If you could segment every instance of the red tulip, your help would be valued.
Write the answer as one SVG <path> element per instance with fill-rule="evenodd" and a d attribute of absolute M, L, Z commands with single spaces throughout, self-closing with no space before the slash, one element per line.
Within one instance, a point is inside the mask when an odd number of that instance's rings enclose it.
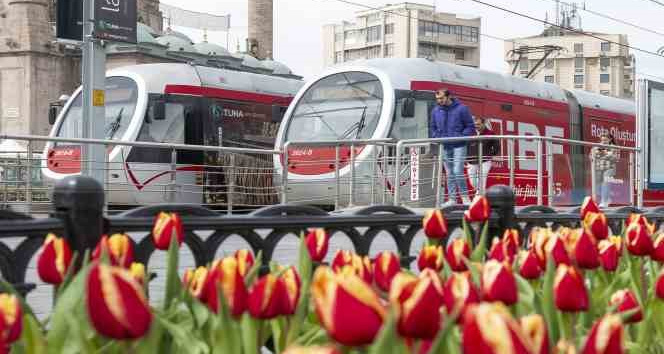
<path fill-rule="evenodd" d="M 332 262 L 332 268 L 335 272 L 339 272 L 343 268 L 347 266 L 351 267 L 355 272 L 358 275 L 369 284 L 371 284 L 373 279 L 373 271 L 370 259 L 366 256 L 361 256 L 349 251 L 343 250 L 338 250 Z"/>
<path fill-rule="evenodd" d="M 531 342 L 524 333 L 520 325 L 511 315 L 505 306 L 500 303 L 484 303 L 471 306 L 466 312 L 463 324 L 462 343 L 462 352 L 465 354 L 474 354 L 478 353 L 495 354 L 509 353 L 512 354 L 531 354 L 533 351 Z"/>
<path fill-rule="evenodd" d="M 658 276 L 658 277 L 655 284 L 655 296 L 661 300 L 664 300 L 664 271 L 662 271 Z"/>
<path fill-rule="evenodd" d="M 520 320 L 521 326 L 525 334 L 531 341 L 534 346 L 534 354 L 549 354 L 549 338 L 546 323 L 543 317 L 538 314 L 532 314 L 521 318 Z"/>
<path fill-rule="evenodd" d="M 59 238 L 50 232 L 47 236 L 43 244 L 42 250 L 38 257 L 37 264 L 37 268 L 38 274 L 41 280 L 47 283 L 57 285 L 62 283 L 71 263 L 72 257 L 72 253 L 67 241 L 63 238 Z"/>
<path fill-rule="evenodd" d="M 600 265 L 599 254 L 596 242 L 592 235 L 583 230 L 584 231 L 579 230 L 580 235 L 576 239 L 573 252 L 577 266 L 583 269 L 597 269 Z"/>
<path fill-rule="evenodd" d="M 428 238 L 437 239 L 441 239 L 446 238 L 448 234 L 447 223 L 441 210 L 427 210 L 423 219 L 423 229 L 425 234 Z"/>
<path fill-rule="evenodd" d="M 605 316 L 596 321 L 592 327 L 582 351 L 582 354 L 620 354 L 624 353 L 624 329 L 620 317 L 616 315 L 605 315 Z"/>
<path fill-rule="evenodd" d="M 301 291 L 301 280 L 299 275 L 295 267 L 291 266 L 280 275 L 279 280 L 283 282 L 285 286 L 286 294 L 285 298 L 286 300 L 286 304 L 284 307 L 283 315 L 293 315 L 297 308 L 300 297 Z"/>
<path fill-rule="evenodd" d="M 118 266 L 125 268 L 129 267 L 133 261 L 134 255 L 133 245 L 128 235 L 124 234 L 114 234 L 108 238 L 105 234 L 97 245 L 92 255 L 92 259 L 96 260 L 100 258 L 103 250 L 108 257 L 111 265 Z"/>
<path fill-rule="evenodd" d="M 91 323 L 97 332 L 107 337 L 115 339 L 133 339 L 140 338 L 148 332 L 152 321 L 152 315 L 142 286 L 134 279 L 129 271 L 122 268 L 97 263 L 92 268 L 87 277 L 87 294 L 86 299 L 88 315 Z"/>
<path fill-rule="evenodd" d="M 484 222 L 489 218 L 491 210 L 487 198 L 481 195 L 476 195 L 469 206 L 469 207 L 464 213 L 464 218 L 469 222 Z"/>
<path fill-rule="evenodd" d="M 488 254 L 488 259 L 495 260 L 501 262 L 505 261 L 506 260 L 506 256 L 504 246 L 504 244 L 502 240 L 497 238 L 494 238 Z"/>
<path fill-rule="evenodd" d="M 184 240 L 184 229 L 180 218 L 177 213 L 160 212 L 155 219 L 152 231 L 152 236 L 155 247 L 160 250 L 168 250 L 173 237 L 177 240 L 178 246 L 181 245 Z"/>
<path fill-rule="evenodd" d="M 610 237 L 609 239 L 600 241 L 598 249 L 599 249 L 599 255 L 600 263 L 602 267 L 605 271 L 612 272 L 617 269 L 620 257 L 620 246 L 615 243 Z M 617 237 L 619 244 L 621 239 L 622 238 Z"/>
<path fill-rule="evenodd" d="M 628 218 L 626 222 L 626 225 L 630 225 L 634 223 L 639 224 L 645 227 L 648 232 L 649 236 L 650 235 L 654 234 L 655 230 L 655 226 L 652 222 L 651 224 L 644 215 L 632 213 Z"/>
<path fill-rule="evenodd" d="M 238 265 L 240 273 L 244 278 L 253 266 L 255 262 L 254 256 L 253 256 L 252 252 L 246 249 L 235 250 L 234 257 L 238 261 Z"/>
<path fill-rule="evenodd" d="M 555 276 L 553 289 L 554 293 L 554 301 L 557 308 L 562 311 L 569 312 L 587 311 L 589 304 L 588 293 L 582 275 L 573 267 L 562 264 L 558 266 Z"/>
<path fill-rule="evenodd" d="M 581 220 L 584 220 L 588 212 L 600 213 L 598 212 L 600 212 L 599 208 L 593 199 L 589 196 L 586 196 L 581 206 L 580 213 Z"/>
<path fill-rule="evenodd" d="M 130 267 L 129 271 L 134 280 L 136 280 L 140 285 L 144 286 L 146 282 L 146 275 L 145 268 L 144 264 L 136 262 L 133 262 Z"/>
<path fill-rule="evenodd" d="M 549 238 L 545 247 L 546 254 L 547 258 L 549 256 L 553 257 L 554 263 L 557 266 L 561 264 L 565 264 L 569 265 L 571 263 L 567 248 L 562 238 L 558 234 L 554 234 Z"/>
<path fill-rule="evenodd" d="M 482 297 L 484 301 L 500 301 L 509 306 L 516 303 L 518 299 L 518 290 L 515 277 L 514 276 L 509 265 L 494 260 L 490 260 L 482 267 Z"/>
<path fill-rule="evenodd" d="M 316 269 L 312 282 L 311 293 L 315 309 L 321 325 L 331 337 L 342 345 L 351 346 L 360 346 L 372 343 L 382 326 L 386 313 L 379 297 L 368 284 L 350 269 L 346 267 L 339 273 L 334 273 L 329 267 L 321 266 Z"/>
<path fill-rule="evenodd" d="M 376 284 L 382 291 L 389 292 L 391 283 L 393 279 L 401 270 L 399 259 L 396 254 L 388 251 L 383 251 L 374 259 L 374 276 Z"/>
<path fill-rule="evenodd" d="M 284 282 L 279 280 L 274 274 L 267 274 L 259 279 L 254 285 L 249 293 L 248 302 L 248 309 L 252 317 L 260 319 L 271 319 L 283 314 L 285 312 L 286 298 L 286 291 Z"/>
<path fill-rule="evenodd" d="M 653 243 L 648 231 L 646 227 L 638 223 L 633 223 L 627 226 L 625 233 L 627 242 L 627 250 L 632 254 L 636 256 L 641 256 L 650 255 L 653 250 Z"/>
<path fill-rule="evenodd" d="M 192 296 L 204 302 L 205 292 L 204 292 L 208 274 L 209 273 L 206 267 L 200 266 L 196 270 L 188 269 L 186 270 L 183 279 L 183 284 L 189 291 Z"/>
<path fill-rule="evenodd" d="M 653 246 L 653 250 L 650 256 L 653 260 L 661 263 L 664 262 L 664 234 L 660 233 L 661 234 L 658 234 L 654 242 Z"/>
<path fill-rule="evenodd" d="M 408 338 L 431 339 L 437 334 L 440 328 L 441 316 L 440 310 L 443 304 L 443 287 L 440 278 L 436 272 L 430 269 L 425 269 L 418 278 L 402 273 L 398 274 L 393 281 L 389 296 L 390 302 L 396 306 L 399 310 L 398 330 L 401 335 Z"/>
<path fill-rule="evenodd" d="M 539 278 L 543 274 L 544 270 L 539 261 L 534 251 L 532 249 L 528 251 L 524 250 L 519 253 L 519 274 L 526 279 L 530 279 L 531 280 Z"/>
<path fill-rule="evenodd" d="M 623 289 L 615 292 L 611 297 L 609 303 L 610 306 L 616 306 L 618 313 L 624 312 L 628 312 L 634 310 L 638 310 L 625 321 L 627 323 L 635 323 L 640 322 L 643 318 L 643 313 L 640 305 L 634 294 L 631 290 L 627 289 Z"/>
<path fill-rule="evenodd" d="M 463 314 L 469 305 L 480 302 L 480 298 L 479 291 L 471 280 L 469 271 L 464 273 L 453 273 L 444 285 L 444 290 L 443 294 L 444 298 L 444 303 L 448 314 L 450 314 L 458 307 L 460 311 L 458 321 L 462 322 L 464 317 Z"/>
<path fill-rule="evenodd" d="M 324 259 L 327 254 L 329 246 L 329 237 L 326 232 L 324 228 L 317 228 L 309 231 L 305 237 L 305 244 L 307 248 L 310 258 L 315 262 L 320 262 Z"/>
<path fill-rule="evenodd" d="M 462 238 L 458 238 L 447 244 L 447 248 L 445 253 L 445 257 L 451 269 L 456 272 L 460 271 L 464 271 L 468 270 L 467 266 L 464 260 L 468 260 L 470 257 L 470 247 L 466 239 Z"/>
<path fill-rule="evenodd" d="M 213 312 L 217 313 L 219 308 L 219 292 L 220 290 L 232 315 L 236 317 L 240 315 L 246 310 L 248 293 L 245 284 L 245 280 L 240 271 L 240 267 L 236 258 L 232 257 L 227 257 L 213 263 L 208 273 L 204 287 L 204 293 L 203 298 L 209 307 Z"/>
<path fill-rule="evenodd" d="M 606 239 L 609 235 L 609 231 L 608 222 L 605 215 L 602 213 L 588 212 L 583 220 L 583 227 L 586 232 L 592 235 L 595 239 L 600 240 Z"/>
<path fill-rule="evenodd" d="M 20 301 L 15 295 L 3 293 L 0 296 L 0 350 L 5 349 L 8 354 L 9 352 L 9 348 L 1 348 L 5 346 L 7 347 L 20 338 L 22 330 L 23 319 L 23 315 Z"/>
<path fill-rule="evenodd" d="M 516 256 L 519 250 L 520 240 L 519 231 L 516 229 L 506 229 L 503 235 L 502 240 L 505 255 L 510 259 Z"/>
<path fill-rule="evenodd" d="M 423 247 L 419 254 L 417 261 L 418 268 L 420 271 L 428 268 L 436 271 L 440 271 L 443 267 L 444 255 L 443 251 L 442 246 L 431 245 Z"/>

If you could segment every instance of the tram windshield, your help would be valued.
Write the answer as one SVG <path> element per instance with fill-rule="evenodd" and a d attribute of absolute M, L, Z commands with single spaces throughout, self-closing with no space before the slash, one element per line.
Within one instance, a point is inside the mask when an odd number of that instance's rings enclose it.
<path fill-rule="evenodd" d="M 346 72 L 332 75 L 320 80 L 310 87 L 302 97 L 294 110 L 286 134 L 286 141 L 312 141 L 335 140 L 367 139 L 371 137 L 378 123 L 382 107 L 383 95 L 382 85 L 377 77 L 371 74 L 362 72 Z"/>
<path fill-rule="evenodd" d="M 105 108 L 104 139 L 108 140 L 119 139 L 123 136 L 134 114 L 137 103 L 138 89 L 136 84 L 133 80 L 126 77 L 106 77 L 105 94 Z M 79 92 L 70 106 L 58 130 L 57 136 L 64 138 L 80 138 L 83 136 L 82 113 L 82 93 Z M 76 145 L 78 144 L 64 143 L 64 145 Z"/>

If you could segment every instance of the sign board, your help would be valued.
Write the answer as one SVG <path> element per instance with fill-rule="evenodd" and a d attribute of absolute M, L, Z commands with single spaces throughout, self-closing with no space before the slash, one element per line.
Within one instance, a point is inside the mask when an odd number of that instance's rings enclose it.
<path fill-rule="evenodd" d="M 69 0 L 67 1 L 56 1 L 57 6 L 56 23 L 56 35 L 57 39 L 83 42 L 83 28 L 82 24 L 83 14 L 83 0 Z"/>
<path fill-rule="evenodd" d="M 410 150 L 410 201 L 419 201 L 419 149 L 413 146 Z"/>
<path fill-rule="evenodd" d="M 131 43 L 135 44 L 137 41 L 137 7 L 136 0 L 95 0 L 94 11 L 95 24 L 94 33 L 96 38 L 110 41 Z"/>
<path fill-rule="evenodd" d="M 644 176 L 648 189 L 664 189 L 664 164 L 662 161 L 660 152 L 664 150 L 664 83 L 648 80 L 640 80 L 639 90 L 640 91 L 638 104 L 642 107 L 638 119 L 642 125 L 641 130 L 641 142 L 645 152 L 644 162 L 645 172 Z"/>

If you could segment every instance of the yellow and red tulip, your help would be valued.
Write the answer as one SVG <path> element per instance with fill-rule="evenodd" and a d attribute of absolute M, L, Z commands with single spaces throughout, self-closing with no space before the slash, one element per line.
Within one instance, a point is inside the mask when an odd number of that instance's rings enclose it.
<path fill-rule="evenodd" d="M 664 233 L 659 233 L 656 237 L 654 242 L 653 245 L 653 250 L 650 255 L 652 260 L 662 263 L 664 262 Z"/>
<path fill-rule="evenodd" d="M 562 237 L 558 234 L 553 234 L 548 240 L 545 247 L 546 257 L 552 257 L 555 265 L 565 264 L 569 265 L 571 262 L 569 254 L 565 243 Z"/>
<path fill-rule="evenodd" d="M 342 268 L 351 267 L 355 272 L 359 276 L 370 285 L 373 279 L 373 271 L 370 259 L 366 256 L 361 256 L 346 250 L 339 250 L 335 255 L 332 262 L 332 268 L 335 272 L 339 272 Z"/>
<path fill-rule="evenodd" d="M 245 249 L 241 249 L 235 251 L 234 256 L 238 262 L 238 265 L 240 273 L 244 278 L 247 274 L 254 264 L 255 260 L 253 254 L 250 250 Z"/>
<path fill-rule="evenodd" d="M 152 320 L 152 315 L 142 286 L 135 280 L 130 272 L 122 268 L 96 263 L 91 269 L 87 277 L 86 299 L 87 311 L 90 321 L 97 332 L 107 337 L 115 339 L 134 339 L 139 338 L 146 334 L 150 327 Z"/>
<path fill-rule="evenodd" d="M 138 283 L 143 286 L 145 286 L 146 282 L 146 273 L 144 264 L 136 262 L 133 262 L 129 268 L 129 271 L 134 280 Z"/>
<path fill-rule="evenodd" d="M 645 227 L 648 232 L 649 236 L 650 235 L 654 234 L 655 230 L 655 225 L 654 223 L 650 223 L 644 215 L 640 214 L 631 213 L 628 218 L 626 222 L 626 225 L 637 224 L 639 224 Z"/>
<path fill-rule="evenodd" d="M 603 317 L 598 320 L 593 324 L 582 351 L 582 354 L 621 354 L 625 352 L 624 345 L 624 327 L 619 316 L 610 314 Z"/>
<path fill-rule="evenodd" d="M 549 340 L 547 326 L 543 317 L 538 314 L 532 314 L 520 318 L 520 323 L 525 335 L 530 338 L 532 345 L 533 343 L 534 354 L 549 354 Z"/>
<path fill-rule="evenodd" d="M 658 276 L 656 281 L 654 285 L 655 287 L 655 295 L 658 299 L 663 300 L 664 300 L 664 271 L 662 271 Z"/>
<path fill-rule="evenodd" d="M 462 273 L 453 273 L 444 284 L 444 290 L 443 294 L 444 302 L 448 314 L 453 313 L 456 308 L 459 308 L 459 313 L 458 322 L 462 322 L 464 317 L 464 313 L 468 306 L 480 302 L 480 298 L 479 291 L 475 285 L 471 280 L 469 271 Z"/>
<path fill-rule="evenodd" d="M 205 281 L 203 298 L 209 307 L 213 312 L 217 313 L 219 309 L 219 292 L 220 290 L 232 315 L 236 317 L 240 315 L 246 310 L 247 304 L 248 292 L 245 284 L 244 277 L 240 272 L 240 267 L 236 257 L 227 257 L 214 262 L 209 270 Z"/>
<path fill-rule="evenodd" d="M 1 351 L 3 346 L 8 346 L 20 338 L 23 327 L 23 315 L 20 300 L 15 295 L 3 293 L 0 296 L 0 349 Z M 6 348 L 6 352 L 9 353 L 9 348 Z"/>
<path fill-rule="evenodd" d="M 635 323 L 640 322 L 643 318 L 643 312 L 641 307 L 636 297 L 632 291 L 628 289 L 623 289 L 615 292 L 611 297 L 609 303 L 610 306 L 616 306 L 616 312 L 628 312 L 636 309 L 636 313 L 632 314 L 629 318 L 625 319 L 625 323 Z"/>
<path fill-rule="evenodd" d="M 168 250 L 172 239 L 175 238 L 178 244 L 181 245 L 184 240 L 184 230 L 182 222 L 178 214 L 177 213 L 161 212 L 155 217 L 152 233 L 153 242 L 156 248 L 160 250 Z"/>
<path fill-rule="evenodd" d="M 468 243 L 465 238 L 457 238 L 448 243 L 445 254 L 445 258 L 447 261 L 451 269 L 456 272 L 464 271 L 468 270 L 467 266 L 464 260 L 469 260 L 471 251 L 470 247 Z"/>
<path fill-rule="evenodd" d="M 316 228 L 309 231 L 305 237 L 305 245 L 307 248 L 310 258 L 315 262 L 320 262 L 324 259 L 327 254 L 329 247 L 329 237 L 325 229 L 321 228 Z"/>
<path fill-rule="evenodd" d="M 574 344 L 564 339 L 560 339 L 556 344 L 553 351 L 554 354 L 577 354 L 577 350 Z"/>
<path fill-rule="evenodd" d="M 392 252 L 387 251 L 383 251 L 374 259 L 374 279 L 377 286 L 384 292 L 389 292 L 392 280 L 401 270 L 400 262 L 398 256 Z"/>
<path fill-rule="evenodd" d="M 101 258 L 102 250 L 108 257 L 111 265 L 118 266 L 125 268 L 129 267 L 133 261 L 134 257 L 133 243 L 127 234 L 114 234 L 109 237 L 104 234 L 92 254 L 93 261 Z"/>
<path fill-rule="evenodd" d="M 519 266 L 519 274 L 526 279 L 532 280 L 537 279 L 543 274 L 544 270 L 534 250 L 521 250 L 518 256 L 519 258 L 518 262 Z"/>
<path fill-rule="evenodd" d="M 600 263 L 603 269 L 608 272 L 612 272 L 616 270 L 618 266 L 620 258 L 621 250 L 621 237 L 611 237 L 608 239 L 600 241 L 598 249 L 599 251 L 599 255 Z"/>
<path fill-rule="evenodd" d="M 583 227 L 585 231 L 593 236 L 597 240 L 601 240 L 606 239 L 609 235 L 609 231 L 608 222 L 605 215 L 600 212 L 588 212 L 583 220 Z"/>
<path fill-rule="evenodd" d="M 584 220 L 586 216 L 589 212 L 599 213 L 600 209 L 599 208 L 591 196 L 586 196 L 581 206 L 580 211 L 580 216 L 581 220 Z"/>
<path fill-rule="evenodd" d="M 279 280 L 284 283 L 284 286 L 286 293 L 285 299 L 286 301 L 282 314 L 285 315 L 291 315 L 295 313 L 300 298 L 301 290 L 301 280 L 299 275 L 295 267 L 291 266 L 280 274 Z"/>
<path fill-rule="evenodd" d="M 428 238 L 437 239 L 442 239 L 448 236 L 448 232 L 447 223 L 441 210 L 427 210 L 423 219 L 423 230 L 425 234 Z"/>
<path fill-rule="evenodd" d="M 72 253 L 67 241 L 63 238 L 59 238 L 51 233 L 47 235 L 37 261 L 37 268 L 38 274 L 41 280 L 47 283 L 57 285 L 63 282 L 65 276 L 70 266 L 72 258 Z"/>
<path fill-rule="evenodd" d="M 350 346 L 360 346 L 372 343 L 381 327 L 386 316 L 386 310 L 382 305 L 379 297 L 367 283 L 348 267 L 344 267 L 340 273 L 335 273 L 329 267 L 321 266 L 316 269 L 312 283 L 311 293 L 316 312 L 322 326 L 332 338 L 343 345 Z"/>
<path fill-rule="evenodd" d="M 505 252 L 504 244 L 502 239 L 497 238 L 493 238 L 491 246 L 488 255 L 488 259 L 496 260 L 497 261 L 502 262 L 506 260 L 507 258 Z"/>
<path fill-rule="evenodd" d="M 466 221 L 471 222 L 484 222 L 489 218 L 491 209 L 487 198 L 481 195 L 476 195 L 470 204 L 468 209 L 464 213 L 464 217 Z"/>
<path fill-rule="evenodd" d="M 268 274 L 258 279 L 249 292 L 248 301 L 248 310 L 252 317 L 260 319 L 269 319 L 274 318 L 283 314 L 285 310 L 286 300 L 287 295 L 284 282 L 272 274 Z"/>
<path fill-rule="evenodd" d="M 649 233 L 647 227 L 637 222 L 634 222 L 627 226 L 625 231 L 627 246 L 627 250 L 633 255 L 638 256 L 642 256 L 651 255 L 653 248 L 653 243 Z"/>
<path fill-rule="evenodd" d="M 186 269 L 183 279 L 183 284 L 188 290 L 191 295 L 199 300 L 204 301 L 205 295 L 205 288 L 207 280 L 208 272 L 208 268 L 201 266 L 194 270 L 192 269 Z"/>
<path fill-rule="evenodd" d="M 583 269 L 595 269 L 600 266 L 599 253 L 596 241 L 593 236 L 585 230 L 578 230 L 578 236 L 575 241 L 573 252 L 577 266 Z"/>
<path fill-rule="evenodd" d="M 424 246 L 418 256 L 417 263 L 419 271 L 426 269 L 432 269 L 436 271 L 440 271 L 443 267 L 444 263 L 444 254 L 442 246 L 436 245 L 430 245 L 428 246 Z"/>
<path fill-rule="evenodd" d="M 390 302 L 399 309 L 398 332 L 403 336 L 408 338 L 427 339 L 433 339 L 440 329 L 441 317 L 441 308 L 443 304 L 443 288 L 441 280 L 437 273 L 430 269 L 425 269 L 417 278 L 413 276 L 403 273 L 398 274 L 393 281 L 389 294 Z"/>
<path fill-rule="evenodd" d="M 506 229 L 503 235 L 502 240 L 505 255 L 512 259 L 516 256 L 519 250 L 520 240 L 519 231 L 516 229 Z"/>
<path fill-rule="evenodd" d="M 482 353 L 489 354 L 500 354 L 504 353 L 517 354 L 529 354 L 533 353 L 531 341 L 524 333 L 520 325 L 511 315 L 505 306 L 500 303 L 484 303 L 471 306 L 466 312 L 463 324 L 462 343 L 462 352 L 465 354 Z"/>
<path fill-rule="evenodd" d="M 509 306 L 515 304 L 518 300 L 518 290 L 515 277 L 511 270 L 511 268 L 508 264 L 494 260 L 490 260 L 482 267 L 482 297 L 484 301 L 499 301 Z"/>
<path fill-rule="evenodd" d="M 589 305 L 588 292 L 585 286 L 583 276 L 573 267 L 564 264 L 560 264 L 556 271 L 553 288 L 555 306 L 560 310 L 566 312 L 573 312 L 586 311 Z"/>

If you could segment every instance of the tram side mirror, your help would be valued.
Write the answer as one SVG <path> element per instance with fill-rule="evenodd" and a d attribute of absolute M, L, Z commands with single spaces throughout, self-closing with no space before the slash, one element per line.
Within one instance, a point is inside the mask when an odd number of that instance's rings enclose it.
<path fill-rule="evenodd" d="M 164 120 L 166 116 L 165 111 L 166 110 L 165 105 L 165 101 L 163 100 L 154 100 L 152 103 L 151 112 L 152 110 L 152 118 L 155 120 Z"/>
<path fill-rule="evenodd" d="M 402 101 L 401 114 L 402 118 L 414 118 L 415 116 L 415 99 L 413 98 L 404 98 Z"/>
<path fill-rule="evenodd" d="M 275 123 L 280 123 L 283 119 L 284 116 L 287 109 L 287 107 L 277 106 L 279 105 L 273 105 L 272 108 L 272 122 Z"/>
<path fill-rule="evenodd" d="M 48 116 L 48 120 L 50 125 L 54 125 L 56 121 L 59 110 L 57 105 L 55 105 L 51 104 L 49 107 Z"/>

